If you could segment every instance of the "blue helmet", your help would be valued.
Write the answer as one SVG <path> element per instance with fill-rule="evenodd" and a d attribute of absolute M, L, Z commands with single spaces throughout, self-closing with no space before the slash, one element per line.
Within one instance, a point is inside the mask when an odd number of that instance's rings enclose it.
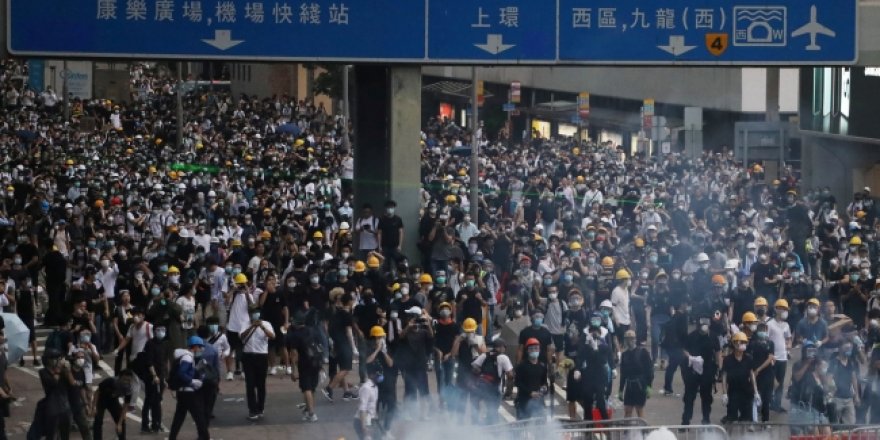
<path fill-rule="evenodd" d="M 188 345 L 189 347 L 198 346 L 204 347 L 205 345 L 204 341 L 201 337 L 197 336 L 190 336 L 188 339 Z"/>

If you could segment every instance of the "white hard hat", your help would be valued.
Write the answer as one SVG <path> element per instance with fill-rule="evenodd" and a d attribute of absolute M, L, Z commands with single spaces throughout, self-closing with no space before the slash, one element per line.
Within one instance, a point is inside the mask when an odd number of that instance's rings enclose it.
<path fill-rule="evenodd" d="M 207 195 L 209 197 L 216 197 L 216 192 L 214 190 L 210 190 Z"/>
<path fill-rule="evenodd" d="M 341 230 L 349 230 L 350 228 L 350 226 L 348 222 L 347 222 L 344 221 L 340 223 L 339 228 Z"/>
<path fill-rule="evenodd" d="M 708 262 L 709 260 L 709 258 L 707 254 L 702 252 L 698 254 L 696 260 L 698 262 Z"/>
<path fill-rule="evenodd" d="M 600 304 L 599 308 L 605 307 L 609 308 L 613 308 L 613 306 L 610 300 L 603 300 Z"/>
<path fill-rule="evenodd" d="M 162 190 L 162 185 L 158 183 L 153 186 L 154 191 L 155 190 L 158 191 Z"/>

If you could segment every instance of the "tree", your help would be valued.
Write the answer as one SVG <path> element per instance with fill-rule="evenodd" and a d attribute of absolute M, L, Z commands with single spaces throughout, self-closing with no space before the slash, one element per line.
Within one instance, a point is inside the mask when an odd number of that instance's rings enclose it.
<path fill-rule="evenodd" d="M 343 99 L 343 70 L 344 66 L 340 64 L 308 64 L 306 68 L 319 68 L 323 70 L 315 78 L 313 88 L 315 94 L 323 94 L 328 96 L 335 101 Z"/>

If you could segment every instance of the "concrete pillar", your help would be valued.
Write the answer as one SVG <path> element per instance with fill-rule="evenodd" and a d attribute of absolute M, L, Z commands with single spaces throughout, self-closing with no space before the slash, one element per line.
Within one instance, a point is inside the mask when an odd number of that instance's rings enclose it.
<path fill-rule="evenodd" d="M 779 68 L 773 67 L 768 67 L 766 70 L 766 122 L 779 122 L 779 100 L 780 78 L 780 73 Z"/>
<path fill-rule="evenodd" d="M 413 263 L 421 261 L 417 250 L 420 190 L 420 160 L 421 156 L 419 140 L 421 104 L 421 72 L 419 67 L 355 66 L 354 121 L 355 142 L 353 150 L 355 162 L 354 185 L 355 208 L 359 210 L 364 203 L 372 204 L 375 214 L 382 215 L 385 200 L 393 199 L 397 204 L 397 213 L 403 220 L 405 232 L 403 252 Z"/>

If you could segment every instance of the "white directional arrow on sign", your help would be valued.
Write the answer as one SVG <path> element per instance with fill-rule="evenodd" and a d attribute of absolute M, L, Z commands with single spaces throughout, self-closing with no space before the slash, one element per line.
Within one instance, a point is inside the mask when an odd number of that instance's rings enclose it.
<path fill-rule="evenodd" d="M 491 54 L 496 55 L 514 47 L 516 45 L 506 44 L 503 43 L 503 36 L 500 34 L 488 34 L 487 38 L 487 42 L 484 44 L 475 44 L 475 46 Z"/>
<path fill-rule="evenodd" d="M 244 40 L 233 40 L 231 37 L 231 30 L 215 30 L 215 34 L 214 39 L 202 39 L 202 41 L 222 51 L 229 49 L 240 44 L 244 42 Z"/>
<path fill-rule="evenodd" d="M 681 35 L 673 35 L 669 37 L 669 41 L 667 45 L 658 45 L 657 47 L 662 50 L 669 53 L 674 56 L 678 56 L 683 54 L 695 48 L 697 46 L 691 46 L 685 45 L 685 37 Z"/>

